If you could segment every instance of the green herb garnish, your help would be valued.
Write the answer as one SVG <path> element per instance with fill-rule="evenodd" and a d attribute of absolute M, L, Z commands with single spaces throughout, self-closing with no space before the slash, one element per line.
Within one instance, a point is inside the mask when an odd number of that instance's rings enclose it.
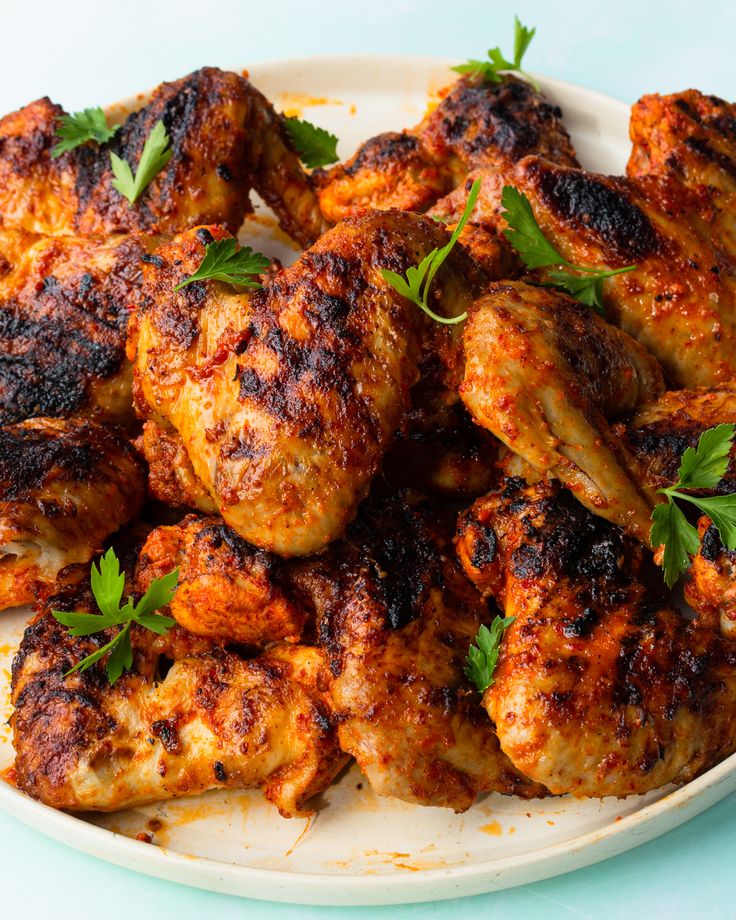
<path fill-rule="evenodd" d="M 111 641 L 72 667 L 64 676 L 87 669 L 109 652 L 106 671 L 110 685 L 114 684 L 124 671 L 132 668 L 133 654 L 130 639 L 131 625 L 136 624 L 159 634 L 165 634 L 176 622 L 170 617 L 153 612 L 171 601 L 177 586 L 178 568 L 160 578 L 154 579 L 142 598 L 134 605 L 132 596 L 120 607 L 126 577 L 120 571 L 119 560 L 111 547 L 100 560 L 99 569 L 92 563 L 90 580 L 93 594 L 101 613 L 95 614 L 52 610 L 53 617 L 63 625 L 68 627 L 72 636 L 88 636 L 116 626 L 122 627 Z"/>
<path fill-rule="evenodd" d="M 137 170 L 134 177 L 130 165 L 114 153 L 110 153 L 112 170 L 115 177 L 112 182 L 113 187 L 128 200 L 130 204 L 134 204 L 156 176 L 168 163 L 172 155 L 172 151 L 169 145 L 169 138 L 164 125 L 162 121 L 158 121 L 155 125 L 145 142 Z"/>
<path fill-rule="evenodd" d="M 692 504 L 709 517 L 718 531 L 722 543 L 728 550 L 736 550 L 736 493 L 709 497 L 701 497 L 683 493 L 683 489 L 712 489 L 719 483 L 728 468 L 731 448 L 736 428 L 735 424 L 720 424 L 703 432 L 695 449 L 688 447 L 682 457 L 678 473 L 678 481 L 673 487 L 660 488 L 657 492 L 667 497 L 667 504 L 657 504 L 652 514 L 651 542 L 654 547 L 664 545 L 663 568 L 666 585 L 671 588 L 690 565 L 690 556 L 699 550 L 698 532 L 675 502 L 676 498 Z"/>
<path fill-rule="evenodd" d="M 540 87 L 534 79 L 526 72 L 521 67 L 522 60 L 536 32 L 536 28 L 529 29 L 522 24 L 516 15 L 514 21 L 514 58 L 510 61 L 506 59 L 498 46 L 488 50 L 488 61 L 470 59 L 465 63 L 452 67 L 453 71 L 463 74 L 478 75 L 482 76 L 485 82 L 494 83 L 502 82 L 501 72 L 513 71 L 521 74 L 539 91 Z"/>
<path fill-rule="evenodd" d="M 452 318 L 440 316 L 432 311 L 427 302 L 435 275 L 455 245 L 473 210 L 480 190 L 480 178 L 473 182 L 464 211 L 447 244 L 440 249 L 435 248 L 416 266 L 409 267 L 405 277 L 387 269 L 381 269 L 383 278 L 402 296 L 413 302 L 435 321 L 444 324 L 454 324 L 464 321 L 467 317 L 467 312 Z"/>
<path fill-rule="evenodd" d="M 314 125 L 310 122 L 293 117 L 283 118 L 285 128 L 291 142 L 305 166 L 312 168 L 320 167 L 332 164 L 338 160 L 337 149 L 338 138 L 326 130 Z"/>
<path fill-rule="evenodd" d="M 565 291 L 600 314 L 604 315 L 603 294 L 603 281 L 608 278 L 635 270 L 637 266 L 633 265 L 611 270 L 599 269 L 572 264 L 563 257 L 545 237 L 537 222 L 528 198 L 514 187 L 505 185 L 502 193 L 503 217 L 509 226 L 503 233 L 519 254 L 527 269 L 563 266 L 570 270 L 552 270 L 547 272 L 551 286 Z"/>
<path fill-rule="evenodd" d="M 195 281 L 211 279 L 225 282 L 252 290 L 262 288 L 261 284 L 253 280 L 253 276 L 260 274 L 269 268 L 271 262 L 262 254 L 254 251 L 249 247 L 238 248 L 237 240 L 231 237 L 209 243 L 205 249 L 205 254 L 197 270 L 173 288 L 177 291 Z"/>
<path fill-rule="evenodd" d="M 476 639 L 476 644 L 469 647 L 464 673 L 474 683 L 481 694 L 494 684 L 493 678 L 499 655 L 501 642 L 505 631 L 514 621 L 515 617 L 503 618 L 497 615 L 492 622 L 490 629 L 484 625 L 480 626 Z"/>
<path fill-rule="evenodd" d="M 55 158 L 66 152 L 90 141 L 94 141 L 101 144 L 111 139 L 120 126 L 108 127 L 104 111 L 99 107 L 85 109 L 72 114 L 65 114 L 59 117 L 56 133 L 59 141 L 51 151 L 51 156 Z"/>

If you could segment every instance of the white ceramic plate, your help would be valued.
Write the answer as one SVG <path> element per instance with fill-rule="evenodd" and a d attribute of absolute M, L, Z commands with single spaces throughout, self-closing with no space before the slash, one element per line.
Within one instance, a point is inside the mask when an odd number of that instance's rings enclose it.
<path fill-rule="evenodd" d="M 495 795 L 485 797 L 463 816 L 374 796 L 354 766 L 323 795 L 317 816 L 309 820 L 285 820 L 255 792 L 224 792 L 106 815 L 73 817 L 36 803 L 5 783 L 0 782 L 0 807 L 23 822 L 75 848 L 138 871 L 195 886 L 250 897 L 312 904 L 353 905 L 413 902 L 470 895 L 522 884 L 579 868 L 641 844 L 677 826 L 736 789 L 736 755 L 682 789 L 666 789 L 624 800 L 580 801 L 566 797 L 533 802 Z M 411 125 L 423 116 L 429 98 L 452 78 L 448 61 L 422 58 L 328 58 L 259 65 L 249 72 L 254 83 L 281 108 L 332 130 L 340 137 L 340 157 L 351 154 L 359 142 L 379 132 Z M 552 79 L 539 79 L 550 98 L 560 104 L 583 165 L 604 172 L 622 172 L 628 155 L 628 109 L 622 103 Z M 10 663 L 27 619 L 23 611 L 0 614 L 0 770 L 10 766 L 13 754 L 7 727 Z M 243 241 L 288 263 L 297 255 L 262 205 L 240 234 Z M 137 841 L 136 835 L 153 831 L 153 845 Z"/>

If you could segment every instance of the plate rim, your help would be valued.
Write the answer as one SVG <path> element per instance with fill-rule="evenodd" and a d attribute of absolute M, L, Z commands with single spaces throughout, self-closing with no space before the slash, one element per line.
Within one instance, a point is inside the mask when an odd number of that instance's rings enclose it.
<path fill-rule="evenodd" d="M 139 873 L 187 885 L 249 898 L 297 904 L 330 905 L 385 905 L 438 900 L 484 893 L 564 874 L 637 847 L 687 821 L 736 789 L 736 753 L 695 779 L 635 811 L 592 831 L 520 854 L 443 867 L 406 872 L 397 869 L 373 874 L 347 872 L 313 872 L 246 866 L 145 843 L 91 823 L 81 817 L 46 806 L 6 782 L 0 782 L 0 810 L 29 827 L 72 848 Z M 230 67 L 234 72 L 247 72 L 257 84 L 259 74 L 276 73 L 283 68 L 326 66 L 360 68 L 379 64 L 404 68 L 448 68 L 448 85 L 454 76 L 449 69 L 456 61 L 451 57 L 422 55 L 338 54 L 258 61 L 244 68 Z M 542 74 L 532 74 L 547 90 L 575 94 L 585 108 L 597 105 L 629 111 L 626 102 L 593 89 Z M 104 108 L 138 108 L 152 90 L 141 90 Z M 669 817 L 666 828 L 661 828 L 658 820 Z"/>

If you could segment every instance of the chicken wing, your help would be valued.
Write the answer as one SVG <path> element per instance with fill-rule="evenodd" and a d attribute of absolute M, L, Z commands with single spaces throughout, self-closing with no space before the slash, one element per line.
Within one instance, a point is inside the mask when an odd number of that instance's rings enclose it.
<path fill-rule="evenodd" d="M 500 752 L 494 730 L 481 709 L 478 696 L 463 674 L 464 659 L 481 623 L 488 620 L 490 614 L 451 556 L 454 513 L 411 494 L 365 503 L 345 539 L 332 546 L 324 558 L 290 563 L 290 579 L 316 609 L 320 639 L 328 654 L 333 677 L 330 693 L 338 716 L 340 747 L 354 756 L 376 792 L 424 805 L 466 810 L 482 791 L 497 791 L 529 798 L 547 793 L 540 785 L 527 781 Z"/>
<path fill-rule="evenodd" d="M 473 76 L 463 77 L 451 86 L 438 106 L 416 127 L 407 131 L 382 134 L 367 141 L 349 161 L 317 175 L 319 199 L 324 216 L 333 223 L 370 208 L 423 211 L 462 182 L 471 169 L 507 167 L 528 154 L 534 153 L 565 165 L 576 166 L 577 162 L 571 141 L 561 121 L 562 113 L 526 82 L 508 75 L 498 85 Z"/>
<path fill-rule="evenodd" d="M 654 500 L 653 490 L 641 487 L 635 461 L 611 432 L 605 419 L 661 394 L 665 386 L 658 364 L 636 341 L 608 324 L 593 311 L 562 294 L 518 282 L 492 285 L 489 293 L 474 304 L 463 335 L 466 365 L 460 395 L 477 423 L 487 429 L 539 471 L 562 481 L 594 512 L 621 525 L 647 543 Z"/>
<path fill-rule="evenodd" d="M 249 646 L 261 646 L 277 640 L 295 641 L 300 637 L 307 615 L 306 609 L 290 598 L 279 584 L 280 563 L 278 559 L 250 546 L 218 517 L 201 518 L 191 514 L 177 525 L 157 527 L 149 536 L 142 548 L 136 574 L 136 586 L 142 594 L 155 578 L 163 576 L 174 567 L 179 567 L 179 582 L 168 612 L 190 633 L 223 642 L 234 642 Z"/>
<path fill-rule="evenodd" d="M 656 94 L 645 95 L 631 109 L 630 133 L 633 146 L 626 172 L 632 179 L 648 175 L 674 175 L 681 182 L 694 189 L 707 188 L 716 193 L 716 202 L 721 206 L 729 206 L 736 191 L 736 106 L 712 95 L 705 95 L 695 89 L 664 96 Z"/>
<path fill-rule="evenodd" d="M 106 239 L 74 237 L 41 237 L 20 231 L 0 231 L 0 424 L 7 425 L 34 416 L 90 415 L 125 424 L 132 420 L 132 368 L 125 356 L 125 339 L 129 312 L 137 304 L 143 261 L 159 242 L 154 236 L 114 236 Z"/>
<path fill-rule="evenodd" d="M 382 278 L 382 266 L 402 273 L 449 239 L 445 230 L 427 219 L 399 212 L 373 212 L 332 229 L 294 265 L 274 276 L 265 288 L 252 294 L 236 294 L 220 283 L 194 283 L 175 294 L 173 287 L 200 264 L 205 243 L 224 234 L 217 228 L 191 230 L 160 249 L 144 271 L 144 301 L 130 338 L 130 357 L 135 353 L 136 403 L 140 413 L 179 433 L 196 475 L 216 503 L 224 519 L 251 544 L 285 555 L 303 555 L 320 550 L 342 533 L 363 498 L 404 415 L 425 339 L 440 354 L 438 339 L 454 335 L 430 321 Z M 437 308 L 452 317 L 467 309 L 480 288 L 479 270 L 462 252 L 453 252 L 441 272 L 442 295 Z"/>
<path fill-rule="evenodd" d="M 617 268 L 636 264 L 636 270 L 607 279 L 604 290 L 605 317 L 637 340 L 657 358 L 674 386 L 713 386 L 736 377 L 736 248 L 724 247 L 717 210 L 710 206 L 708 196 L 689 189 L 675 179 L 651 176 L 633 180 L 606 177 L 563 166 L 530 155 L 511 168 L 485 174 L 476 219 L 493 232 L 492 247 L 506 226 L 501 200 L 504 185 L 512 185 L 528 197 L 543 233 L 570 263 L 597 268 Z M 435 211 L 440 217 L 449 209 L 461 208 L 468 192 L 464 188 L 456 193 L 452 203 L 439 206 Z"/>
<path fill-rule="evenodd" d="M 45 97 L 0 120 L 0 225 L 43 234 L 107 234 L 120 232 L 173 233 L 203 222 L 217 222 L 236 232 L 250 209 L 248 194 L 253 187 L 275 210 L 284 230 L 306 246 L 323 230 L 323 222 L 311 183 L 288 144 L 281 121 L 263 95 L 240 75 L 205 67 L 177 81 L 160 85 L 147 105 L 129 115 L 113 139 L 103 145 L 87 144 L 52 158 L 58 120 L 65 112 Z M 112 187 L 111 152 L 136 168 L 147 138 L 157 122 L 162 120 L 170 139 L 172 154 L 168 164 L 150 183 L 139 202 L 132 206 Z"/>
<path fill-rule="evenodd" d="M 667 392 L 657 401 L 642 406 L 634 413 L 615 426 L 615 432 L 636 457 L 647 481 L 654 489 L 670 486 L 677 482 L 681 458 L 687 448 L 696 446 L 703 431 L 722 423 L 736 423 L 736 384 L 725 384 L 717 388 Z M 684 592 L 686 601 L 697 611 L 699 622 L 732 637 L 736 628 L 736 554 L 723 547 L 717 530 L 704 514 L 698 522 L 700 546 L 687 573 Z M 728 494 L 736 492 L 736 446 L 726 473 L 714 489 L 700 490 L 703 495 Z"/>
<path fill-rule="evenodd" d="M 12 690 L 16 780 L 20 789 L 49 805 L 74 811 L 108 811 L 219 788 L 260 787 L 285 817 L 308 813 L 306 801 L 325 788 L 347 760 L 337 746 L 337 726 L 330 699 L 324 689 L 330 677 L 319 649 L 296 645 L 275 645 L 260 656 L 248 660 L 176 628 L 164 637 L 133 627 L 134 667 L 110 687 L 99 665 L 64 677 L 67 669 L 112 637 L 106 633 L 77 639 L 51 617 L 49 609 L 96 611 L 84 572 L 82 581 L 63 586 L 29 625 L 13 665 Z"/>
<path fill-rule="evenodd" d="M 38 418 L 0 429 L 0 609 L 31 602 L 40 586 L 53 584 L 59 571 L 65 566 L 90 560 L 108 536 L 133 519 L 141 509 L 145 493 L 145 473 L 133 450 L 119 432 L 86 420 Z"/>
<path fill-rule="evenodd" d="M 492 685 L 483 701 L 495 725 L 502 750 L 523 773 L 557 793 L 597 797 L 643 793 L 671 782 L 684 783 L 736 750 L 736 651 L 717 632 L 685 621 L 668 603 L 646 589 L 643 579 L 644 550 L 617 527 L 589 513 L 555 482 L 532 485 L 506 479 L 501 490 L 479 500 L 461 519 L 456 547 L 467 574 L 483 591 L 495 597 L 507 616 L 516 618 L 506 631 Z"/>

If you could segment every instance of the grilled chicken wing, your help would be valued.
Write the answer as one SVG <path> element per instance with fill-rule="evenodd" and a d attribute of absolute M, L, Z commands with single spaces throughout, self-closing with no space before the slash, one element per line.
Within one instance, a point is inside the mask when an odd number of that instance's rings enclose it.
<path fill-rule="evenodd" d="M 9 424 L 34 416 L 93 415 L 123 424 L 132 421 L 132 368 L 125 356 L 125 338 L 129 312 L 138 302 L 142 262 L 160 241 L 151 236 L 114 236 L 103 239 L 75 237 L 42 237 L 20 231 L 0 231 L 0 424 Z"/>
<path fill-rule="evenodd" d="M 479 703 L 478 696 L 463 674 L 464 659 L 481 623 L 490 619 L 487 609 L 453 560 L 451 541 L 455 515 L 414 495 L 367 501 L 345 539 L 334 545 L 322 559 L 291 563 L 290 579 L 316 609 L 320 639 L 327 651 L 333 676 L 330 693 L 339 719 L 340 747 L 354 756 L 376 792 L 424 805 L 466 810 L 480 792 L 494 791 L 530 797 L 546 794 L 541 786 L 527 781 L 499 751 L 496 736 Z"/>
<path fill-rule="evenodd" d="M 670 782 L 684 783 L 736 749 L 736 653 L 714 630 L 687 623 L 671 606 L 645 588 L 642 578 L 643 549 L 611 524 L 589 513 L 555 482 L 527 486 L 520 480 L 506 480 L 502 490 L 477 501 L 460 521 L 457 549 L 467 573 L 481 589 L 495 597 L 507 615 L 517 617 L 505 633 L 493 686 L 486 693 L 483 701 L 496 727 L 501 747 L 520 771 L 554 792 L 596 797 L 642 793 Z"/>
<path fill-rule="evenodd" d="M 52 584 L 62 567 L 90 560 L 108 536 L 134 518 L 141 509 L 145 493 L 145 474 L 133 451 L 121 435 L 114 430 L 86 420 L 38 418 L 0 429 L 0 609 L 31 602 L 40 586 Z"/>
<path fill-rule="evenodd" d="M 317 200 L 295 154 L 288 146 L 282 124 L 265 98 L 241 76 L 205 67 L 176 82 L 161 84 L 145 107 L 130 115 L 112 140 L 102 145 L 87 144 L 52 158 L 58 120 L 65 112 L 45 97 L 0 120 L 0 225 L 44 234 L 107 234 L 121 232 L 172 233 L 202 222 L 217 222 L 236 232 L 250 208 L 248 194 L 254 187 L 276 212 L 285 231 L 307 246 L 323 229 Z M 161 119 L 169 136 L 172 155 L 168 164 L 153 180 L 134 207 L 113 188 L 110 153 L 114 153 L 135 169 L 152 128 Z"/>
<path fill-rule="evenodd" d="M 512 185 L 528 196 L 541 229 L 565 259 L 574 264 L 600 268 L 618 268 L 635 263 L 637 270 L 608 279 L 603 290 L 607 319 L 639 341 L 661 364 L 670 381 L 677 386 L 711 386 L 734 379 L 736 368 L 736 250 L 723 245 L 722 221 L 705 193 L 693 191 L 675 179 L 652 176 L 636 179 L 610 178 L 555 164 L 531 155 L 509 169 L 485 174 L 475 220 L 493 233 L 490 246 L 495 246 L 506 224 L 501 215 L 503 185 Z M 453 201 L 434 209 L 438 217 L 463 206 L 468 193 L 464 190 L 456 192 Z"/>
<path fill-rule="evenodd" d="M 279 585 L 279 561 L 265 553 L 254 549 L 217 517 L 201 518 L 191 515 L 176 525 L 159 527 L 151 533 L 142 548 L 136 574 L 136 586 L 142 594 L 154 579 L 169 573 L 174 566 L 179 568 L 178 586 L 170 605 L 170 614 L 190 633 L 219 641 L 259 646 L 278 640 L 296 641 L 300 637 L 307 615 L 305 609 L 291 599 Z"/>
<path fill-rule="evenodd" d="M 534 153 L 565 165 L 576 166 L 577 162 L 570 139 L 562 124 L 560 108 L 550 104 L 526 82 L 508 75 L 501 83 L 493 84 L 469 75 L 460 79 L 449 89 L 440 103 L 415 129 L 383 134 L 366 141 L 350 160 L 318 175 L 320 205 L 327 220 L 336 222 L 369 208 L 423 211 L 462 182 L 471 169 L 507 167 L 528 154 Z"/>
<path fill-rule="evenodd" d="M 154 262 L 145 266 L 144 303 L 131 336 L 131 355 L 136 347 L 136 397 L 138 409 L 160 425 L 178 430 L 196 476 L 213 498 L 226 521 L 249 542 L 287 556 L 317 552 L 343 532 L 381 462 L 408 405 L 410 387 L 417 379 L 423 339 L 441 352 L 438 340 L 454 335 L 426 319 L 417 308 L 400 297 L 381 275 L 382 266 L 403 273 L 433 248 L 447 242 L 447 232 L 430 220 L 398 212 L 375 212 L 344 223 L 325 234 L 296 264 L 277 274 L 265 288 L 252 294 L 235 294 L 219 283 L 195 283 L 174 294 L 174 285 L 199 265 L 205 242 L 224 233 L 216 228 L 192 230 L 159 249 Z M 462 252 L 453 252 L 442 273 L 443 295 L 437 308 L 453 316 L 468 308 L 480 285 L 478 270 Z"/>
<path fill-rule="evenodd" d="M 712 95 L 704 95 L 694 89 L 669 95 L 650 94 L 643 97 L 632 107 L 630 130 L 633 146 L 626 173 L 633 178 L 649 175 L 674 175 L 683 183 L 695 189 L 706 187 L 715 192 L 718 205 L 729 205 L 736 190 L 736 106 Z"/>
<path fill-rule="evenodd" d="M 277 645 L 249 661 L 176 628 L 164 637 L 133 627 L 134 667 L 110 687 L 100 666 L 64 677 L 68 668 L 112 637 L 106 633 L 81 639 L 73 637 L 49 615 L 48 609 L 96 610 L 88 589 L 75 582 L 60 589 L 28 627 L 13 665 L 12 694 L 17 783 L 20 788 L 48 805 L 75 811 L 108 811 L 218 788 L 260 787 L 285 817 L 304 814 L 306 800 L 324 789 L 348 759 L 338 749 L 335 717 L 325 687 L 330 676 L 318 649 L 295 645 Z"/>
<path fill-rule="evenodd" d="M 615 426 L 615 434 L 620 437 L 637 459 L 647 482 L 654 488 L 671 487 L 677 480 L 681 458 L 687 448 L 696 446 L 703 431 L 722 423 L 736 423 L 736 384 L 725 384 L 718 388 L 674 391 L 667 393 L 655 402 L 641 406 L 638 410 Z M 698 613 L 699 621 L 728 635 L 733 633 L 736 625 L 736 553 L 728 551 L 721 542 L 718 531 L 704 514 L 698 522 L 700 547 L 687 574 L 685 584 L 685 599 Z M 727 494 L 736 491 L 736 447 L 733 447 L 728 470 L 716 487 L 700 494 Z"/>
<path fill-rule="evenodd" d="M 618 523 L 647 543 L 654 495 L 640 485 L 636 463 L 609 429 L 606 419 L 661 394 L 664 388 L 661 372 L 655 360 L 629 336 L 604 322 L 595 312 L 560 293 L 517 282 L 492 285 L 490 292 L 474 304 L 464 331 L 465 373 L 460 395 L 478 424 L 489 430 L 539 472 L 562 480 L 593 512 Z"/>

